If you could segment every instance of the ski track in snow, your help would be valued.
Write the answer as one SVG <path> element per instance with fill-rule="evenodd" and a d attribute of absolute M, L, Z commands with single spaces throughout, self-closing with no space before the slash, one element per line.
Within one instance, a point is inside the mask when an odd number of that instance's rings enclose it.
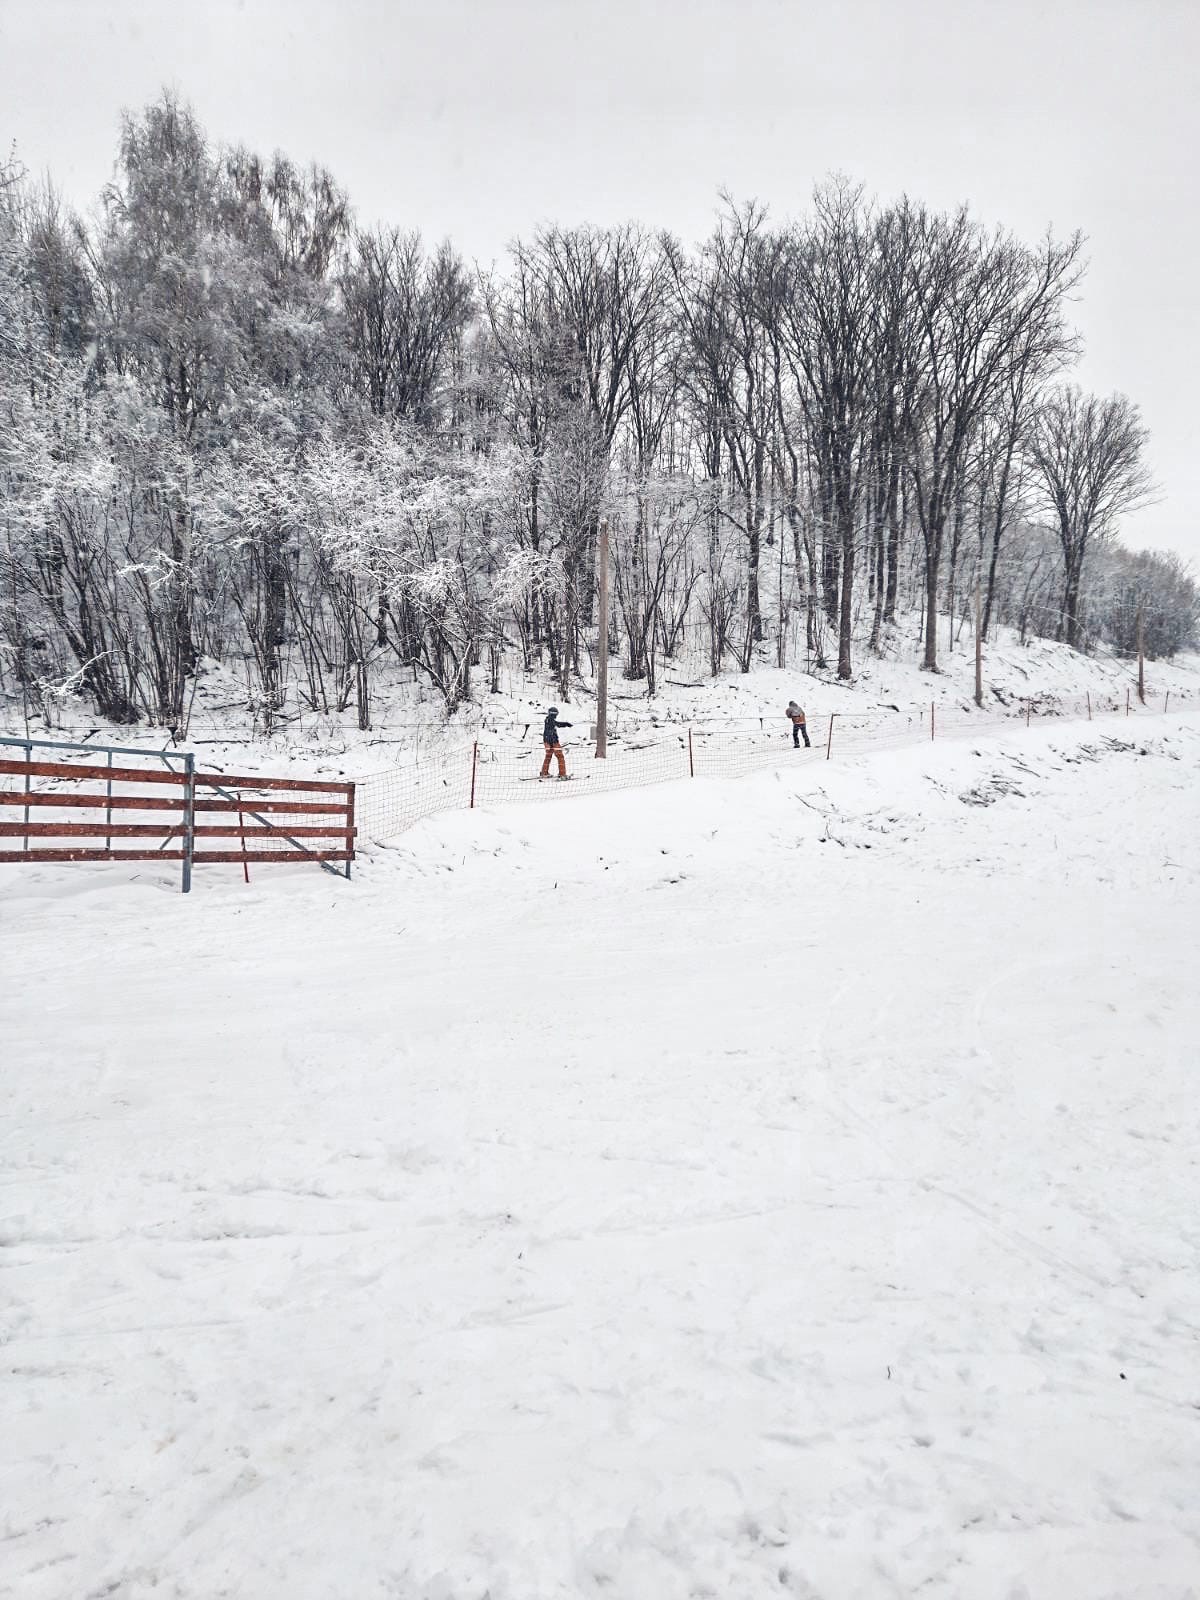
<path fill-rule="evenodd" d="M 1077 727 L 894 753 L 853 771 L 812 761 L 795 772 L 576 800 L 569 807 L 439 816 L 366 858 L 351 885 L 302 869 L 202 875 L 186 901 L 166 870 L 33 867 L 0 879 L 0 1595 L 29 1599 L 548 1600 L 552 1597 L 941 1597 L 945 1600 L 1179 1600 L 1200 1594 L 1200 1170 L 1196 1144 L 1200 723 L 1166 717 L 1151 731 Z"/>

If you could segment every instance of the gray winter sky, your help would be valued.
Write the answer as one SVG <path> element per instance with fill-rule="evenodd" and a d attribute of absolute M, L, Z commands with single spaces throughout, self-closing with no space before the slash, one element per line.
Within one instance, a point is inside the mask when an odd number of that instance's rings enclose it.
<path fill-rule="evenodd" d="M 191 101 L 211 137 L 325 162 L 348 189 L 361 219 L 417 226 L 433 241 L 448 235 L 467 256 L 490 262 L 510 238 L 544 220 L 610 222 L 633 218 L 697 239 L 707 231 L 720 187 L 765 201 L 780 217 L 803 210 L 814 179 L 840 169 L 884 199 L 905 191 L 939 206 L 968 200 L 979 215 L 1026 235 L 1083 229 L 1091 267 L 1076 314 L 1089 348 L 1078 378 L 1099 391 L 1122 389 L 1139 402 L 1153 434 L 1152 464 L 1165 498 L 1127 524 L 1129 543 L 1176 547 L 1200 565 L 1200 321 L 1196 258 L 1200 228 L 1200 0 L 605 0 L 198 0 L 0 0 L 0 135 L 34 171 L 49 171 L 70 201 L 88 205 L 111 172 L 121 108 L 138 108 L 169 83 Z"/>

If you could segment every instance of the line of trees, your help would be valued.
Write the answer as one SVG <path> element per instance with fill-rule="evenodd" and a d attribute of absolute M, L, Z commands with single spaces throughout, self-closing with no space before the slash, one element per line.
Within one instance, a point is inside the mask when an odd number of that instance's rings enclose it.
<path fill-rule="evenodd" d="M 1102 638 L 1127 651 L 1137 613 L 1151 653 L 1169 653 L 1195 641 L 1197 586 L 1172 557 L 1126 554 L 1113 537 L 1120 518 L 1150 495 L 1140 414 L 1126 397 L 1088 397 L 1066 380 L 1079 346 L 1066 312 L 1083 274 L 1080 237 L 1027 244 L 960 211 L 937 213 L 910 199 L 882 208 L 841 178 L 822 183 L 800 220 L 778 225 L 761 206 L 724 198 L 711 236 L 695 249 L 639 227 L 545 229 L 514 243 L 500 271 L 472 271 L 448 243 L 430 252 L 415 231 L 357 228 L 348 198 L 328 172 L 209 143 L 191 110 L 169 95 L 124 121 L 114 178 L 87 226 L 10 164 L 0 176 L 0 680 L 28 694 L 71 683 L 112 720 L 183 725 L 201 662 L 245 665 L 250 701 L 267 725 L 296 698 L 319 710 L 356 708 L 365 727 L 379 669 L 403 664 L 437 687 L 452 711 L 508 659 L 553 674 L 565 698 L 604 624 L 627 677 L 654 692 L 665 660 L 702 661 L 711 673 L 804 649 L 810 662 L 851 677 L 857 650 L 881 651 L 900 612 L 919 612 L 925 667 L 935 671 L 980 587 L 985 631 L 1002 622 L 1086 648 Z M 596 534 L 604 516 L 612 527 L 612 611 L 596 617 Z"/>

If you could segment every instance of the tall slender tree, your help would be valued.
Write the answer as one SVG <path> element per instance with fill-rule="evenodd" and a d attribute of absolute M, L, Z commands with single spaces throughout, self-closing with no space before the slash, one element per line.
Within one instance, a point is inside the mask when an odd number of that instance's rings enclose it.
<path fill-rule="evenodd" d="M 1148 502 L 1154 493 L 1151 475 L 1143 457 L 1147 438 L 1137 406 L 1120 393 L 1101 400 L 1067 384 L 1050 395 L 1038 413 L 1032 432 L 1029 451 L 1046 499 L 1056 518 L 1064 565 L 1061 610 L 1063 639 L 1075 648 L 1081 640 L 1081 593 L 1085 562 L 1094 544 L 1112 531 L 1121 516 Z"/>

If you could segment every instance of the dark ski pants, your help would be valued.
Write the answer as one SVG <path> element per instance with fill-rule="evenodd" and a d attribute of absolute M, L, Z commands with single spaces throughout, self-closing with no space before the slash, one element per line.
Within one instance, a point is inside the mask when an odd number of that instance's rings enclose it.
<path fill-rule="evenodd" d="M 802 723 L 793 723 L 793 741 L 794 747 L 799 748 L 801 736 L 802 737 L 805 748 L 811 748 L 811 742 L 807 733 L 806 725 Z"/>

